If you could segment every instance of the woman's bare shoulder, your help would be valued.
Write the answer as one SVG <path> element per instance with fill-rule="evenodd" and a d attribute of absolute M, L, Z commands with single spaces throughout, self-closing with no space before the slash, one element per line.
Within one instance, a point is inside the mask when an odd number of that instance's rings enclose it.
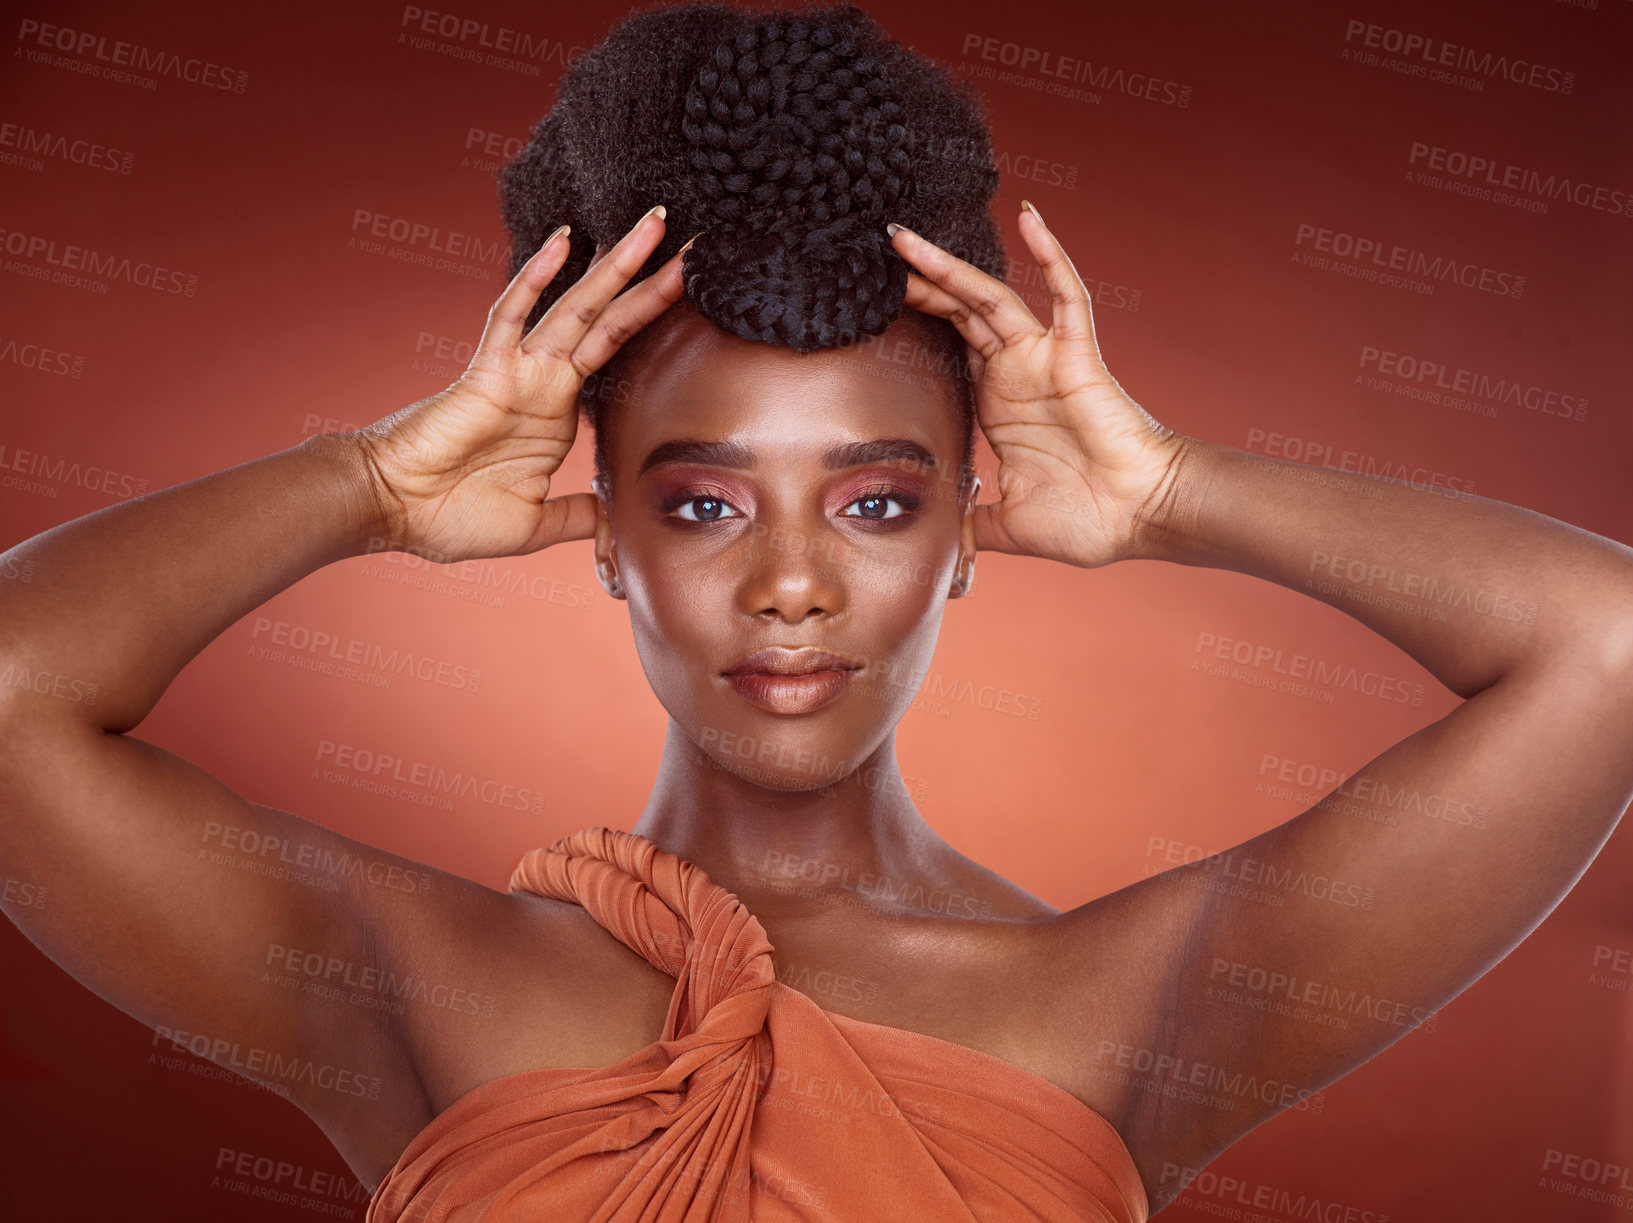
<path fill-rule="evenodd" d="M 399 935 L 387 958 L 396 968 L 395 986 L 408 1000 L 396 1018 L 432 1107 L 439 1111 L 473 1086 L 524 1069 L 599 1065 L 643 1046 L 658 1036 L 649 1021 L 655 1012 L 660 1029 L 674 981 L 616 939 L 578 905 L 525 892 L 503 893 L 484 888 L 479 892 L 456 892 Z"/>
<path fill-rule="evenodd" d="M 346 994 L 345 1003 L 383 1010 L 399 1078 L 370 1107 L 360 1103 L 335 1116 L 315 1117 L 365 1185 L 377 1185 L 415 1134 L 462 1095 L 491 1080 L 532 1069 L 607 1065 L 649 1044 L 659 1036 L 675 982 L 609 934 L 580 906 L 525 892 L 505 893 L 451 873 L 423 868 L 431 885 L 422 893 L 397 895 L 373 916 L 369 962 L 346 970 L 334 985 Z"/>

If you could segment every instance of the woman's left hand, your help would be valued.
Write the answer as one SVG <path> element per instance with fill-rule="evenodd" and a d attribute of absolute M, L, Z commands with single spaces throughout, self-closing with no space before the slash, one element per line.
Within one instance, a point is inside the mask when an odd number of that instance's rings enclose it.
<path fill-rule="evenodd" d="M 1125 392 L 1103 363 L 1095 336 L 1089 294 L 1062 247 L 1033 210 L 1023 208 L 1020 232 L 1045 273 L 1053 304 L 1051 327 L 1040 323 L 1012 288 L 910 230 L 898 229 L 891 239 L 893 249 L 911 265 L 905 305 L 952 321 L 968 343 L 978 422 L 999 460 L 999 501 L 975 507 L 976 548 L 1047 558 L 1089 568 L 1139 554 L 1136 536 L 1169 493 L 1187 438 L 1158 423 Z"/>

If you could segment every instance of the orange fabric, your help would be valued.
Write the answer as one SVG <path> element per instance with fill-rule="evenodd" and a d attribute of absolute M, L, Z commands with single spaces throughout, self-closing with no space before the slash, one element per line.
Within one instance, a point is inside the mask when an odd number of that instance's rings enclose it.
<path fill-rule="evenodd" d="M 1064 1089 L 1004 1060 L 935 1037 L 832 1014 L 775 977 L 770 944 L 757 918 L 699 868 L 630 832 L 592 827 L 525 854 L 509 886 L 580 904 L 611 933 L 677 980 L 661 1039 L 606 1068 L 529 1070 L 484 1083 L 458 1098 L 416 1135 L 370 1199 L 366 1223 L 594 1221 L 598 1223 L 787 1223 L 821 1220 L 1024 1220 L 1028 1223 L 1145 1223 L 1149 1207 L 1136 1168 L 1113 1126 Z"/>

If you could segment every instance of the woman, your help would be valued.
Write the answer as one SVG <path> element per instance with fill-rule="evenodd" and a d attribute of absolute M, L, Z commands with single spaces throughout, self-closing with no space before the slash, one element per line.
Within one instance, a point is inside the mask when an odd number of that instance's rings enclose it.
<path fill-rule="evenodd" d="M 7 685 L 0 866 L 51 889 L 51 907 L 7 910 L 32 941 L 87 986 L 157 1030 L 289 1096 L 321 1125 L 373 1195 L 369 1218 L 1148 1218 L 1223 1148 L 1410 1031 L 1392 1022 L 1330 1027 L 1202 1000 L 1243 968 L 1387 997 L 1420 1022 L 1488 970 L 1552 911 L 1613 830 L 1632 787 L 1628 549 L 1521 508 L 1339 475 L 1308 484 L 1297 468 L 1164 428 L 1127 395 L 1101 362 L 1085 287 L 1036 211 L 1022 212 L 1018 232 L 1049 283 L 1051 317 L 1038 319 L 1003 282 L 1003 252 L 986 211 L 997 179 L 972 101 L 849 7 L 796 20 L 686 7 L 626 21 L 564 77 L 561 100 L 505 179 L 516 264 L 467 372 L 447 389 L 357 432 L 339 433 L 71 521 L 6 553 L 0 610 L 6 666 L 46 682 Z M 981 549 L 1094 567 L 1133 557 L 1232 569 L 1303 591 L 1349 613 L 1411 654 L 1466 701 L 1380 756 L 1301 816 L 1225 851 L 1060 913 L 952 849 L 918 816 L 895 763 L 893 731 L 929 665 L 946 599 L 968 594 Z M 590 538 L 603 588 L 627 602 L 643 669 L 670 718 L 660 774 L 633 832 L 591 828 L 523 858 L 506 895 L 243 800 L 186 762 L 129 736 L 185 662 L 229 625 L 312 570 L 379 545 L 443 561 L 522 554 Z M 460 984 L 468 1006 L 343 1007 L 267 976 L 315 962 L 319 975 Z M 304 889 L 209 861 L 230 840 L 334 876 L 338 889 Z M 595 493 L 548 496 L 583 405 L 596 433 Z M 999 457 L 998 500 L 982 504 L 970 460 L 976 422 Z M 818 980 L 890 981 L 889 995 L 864 1008 Z M 430 883 L 408 890 L 348 866 L 365 860 Z"/>

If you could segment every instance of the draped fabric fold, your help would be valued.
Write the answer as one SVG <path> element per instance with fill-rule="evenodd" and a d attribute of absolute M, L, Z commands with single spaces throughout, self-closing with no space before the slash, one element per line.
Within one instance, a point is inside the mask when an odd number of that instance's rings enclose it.
<path fill-rule="evenodd" d="M 607 1067 L 529 1070 L 483 1083 L 457 1099 L 415 1136 L 371 1198 L 365 1223 L 577 1223 L 801 1223 L 881 1219 L 969 1223 L 1013 1219 L 1033 1223 L 1146 1223 L 1148 1204 L 1137 1170 L 1114 1127 L 1063 1088 L 999 1058 L 934 1037 L 832 1014 L 775 977 L 771 945 L 757 918 L 700 869 L 631 832 L 591 827 L 523 855 L 509 887 L 580 904 L 608 931 L 677 981 L 662 1034 L 656 1042 Z"/>

